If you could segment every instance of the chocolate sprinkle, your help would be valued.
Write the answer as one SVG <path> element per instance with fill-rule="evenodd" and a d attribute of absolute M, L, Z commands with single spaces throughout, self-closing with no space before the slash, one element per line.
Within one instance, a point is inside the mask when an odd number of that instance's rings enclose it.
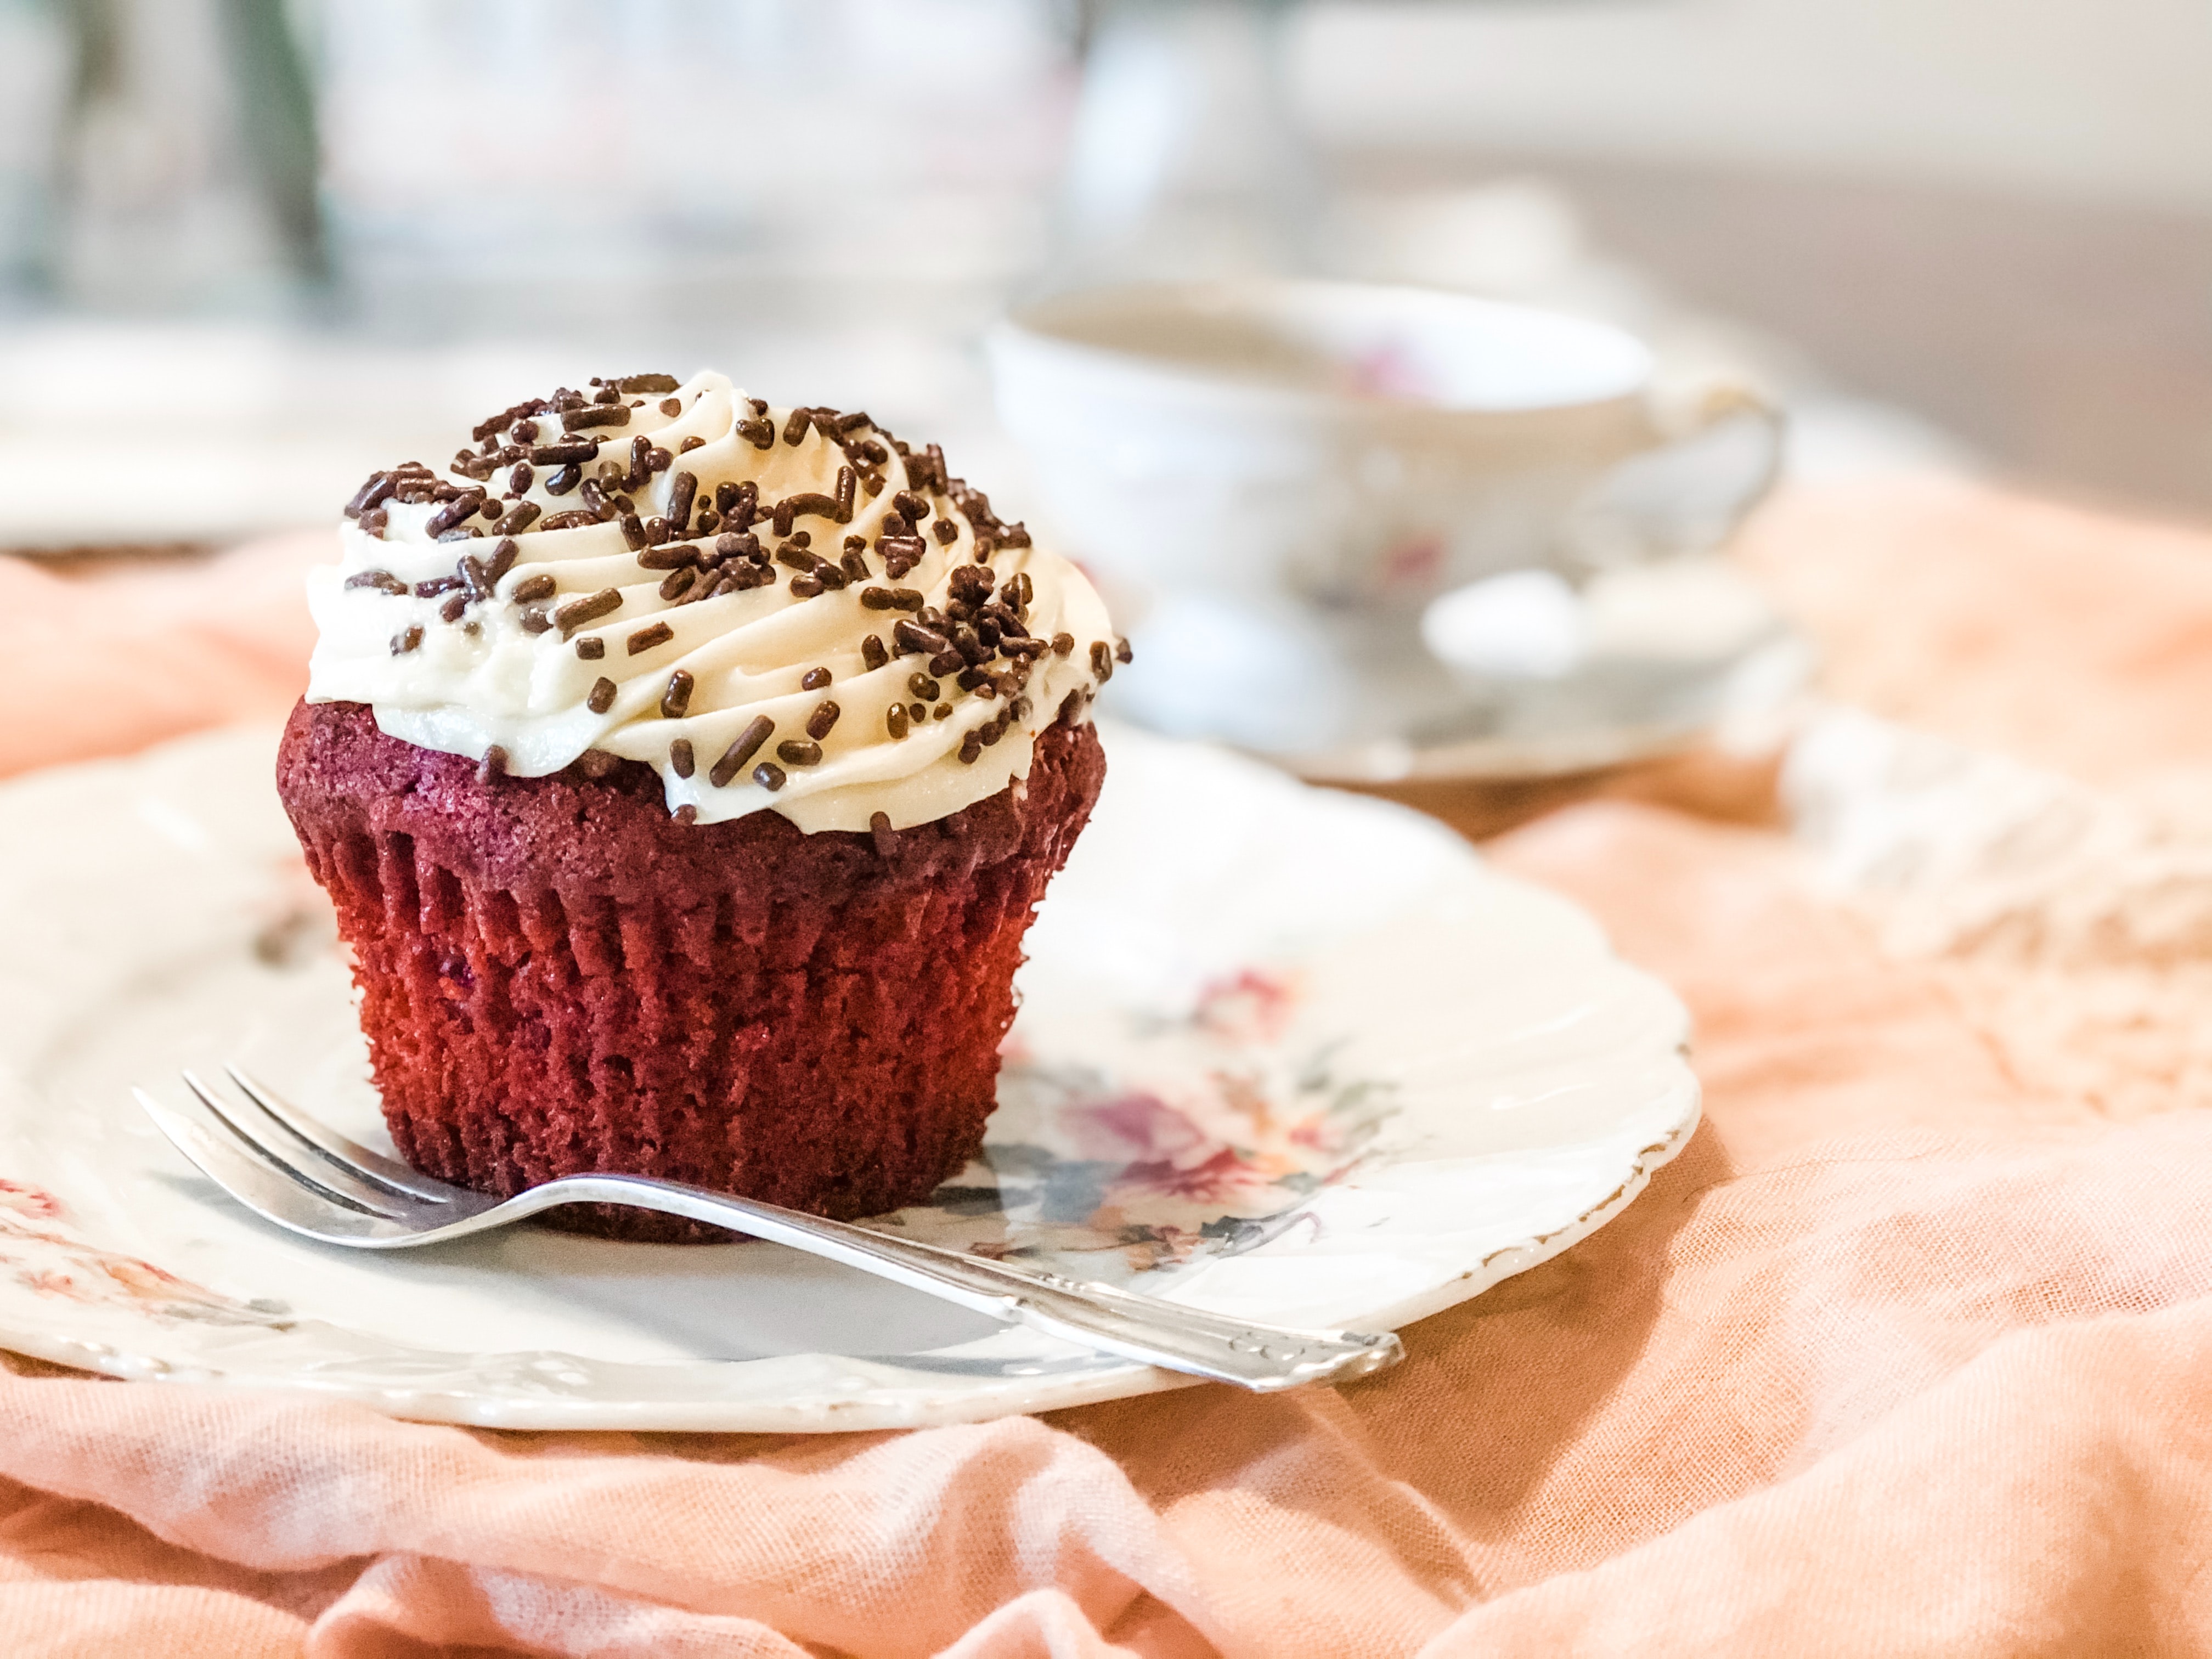
<path fill-rule="evenodd" d="M 595 714 L 605 714 L 611 707 L 615 698 L 617 687 L 611 678 L 602 677 L 596 680 L 586 699 L 586 707 Z"/>
<path fill-rule="evenodd" d="M 889 735 L 894 740 L 903 740 L 909 733 L 909 716 L 907 708 L 902 704 L 893 703 L 887 708 L 885 716 L 886 726 Z"/>
<path fill-rule="evenodd" d="M 556 496 L 563 495 L 576 488 L 582 477 L 580 466 L 572 464 L 562 467 L 546 481 L 547 494 Z M 548 521 L 542 528 L 547 529 L 573 527 L 568 521 L 574 518 L 574 514 L 562 514 Z"/>
<path fill-rule="evenodd" d="M 794 520 L 803 516 L 826 517 L 842 523 L 850 518 L 849 505 L 841 513 L 839 501 L 832 496 L 817 492 L 807 492 L 785 498 L 775 505 L 771 514 L 778 535 L 788 535 Z"/>
<path fill-rule="evenodd" d="M 669 750 L 671 769 L 680 778 L 688 780 L 693 775 L 696 765 L 692 743 L 687 738 L 679 738 L 672 741 Z"/>
<path fill-rule="evenodd" d="M 879 811 L 872 814 L 869 823 L 869 830 L 878 857 L 887 861 L 896 854 L 898 839 L 887 814 Z"/>
<path fill-rule="evenodd" d="M 674 821 L 686 826 L 694 825 L 698 820 L 698 808 L 695 804 L 687 803 L 676 809 L 672 816 Z M 689 775 L 688 769 L 683 775 Z"/>
<path fill-rule="evenodd" d="M 526 633 L 537 635 L 549 631 L 552 625 L 551 618 L 546 609 L 532 607 L 521 611 L 520 624 Z"/>
<path fill-rule="evenodd" d="M 673 629 L 665 621 L 657 621 L 628 636 L 627 654 L 633 656 L 645 653 L 673 640 Z"/>
<path fill-rule="evenodd" d="M 495 549 L 492 561 L 484 572 L 487 590 L 495 586 L 514 567 L 519 557 L 519 543 L 510 538 L 501 541 Z"/>
<path fill-rule="evenodd" d="M 878 635 L 871 634 L 862 637 L 860 649 L 862 659 L 867 669 L 872 671 L 884 666 L 890 659 L 889 654 Z"/>
<path fill-rule="evenodd" d="M 1066 632 L 1060 632 L 1054 635 L 1051 641 L 1051 648 L 1054 655 L 1064 658 L 1072 653 L 1075 642 L 1073 635 Z"/>
<path fill-rule="evenodd" d="M 786 783 L 786 773 L 772 762 L 763 762 L 754 769 L 752 777 L 761 787 L 771 792 L 779 791 Z"/>
<path fill-rule="evenodd" d="M 615 390 L 623 394 L 654 394 L 676 392 L 681 384 L 672 375 L 665 374 L 642 374 L 621 378 L 613 383 Z"/>
<path fill-rule="evenodd" d="M 893 626 L 893 639 L 902 653 L 935 656 L 950 649 L 950 643 L 944 636 L 909 618 L 902 617 Z"/>
<path fill-rule="evenodd" d="M 441 619 L 448 623 L 458 622 L 471 601 L 471 596 L 465 591 L 458 591 L 450 594 L 441 605 L 440 611 Z"/>
<path fill-rule="evenodd" d="M 728 747 L 709 772 L 709 782 L 717 787 L 726 787 L 774 732 L 774 721 L 764 714 L 757 716 Z"/>
<path fill-rule="evenodd" d="M 627 426 L 631 419 L 629 407 L 619 403 L 612 403 L 564 411 L 561 417 L 564 431 L 572 432 L 599 428 Z"/>
<path fill-rule="evenodd" d="M 823 754 L 818 742 L 799 739 L 787 739 L 779 744 L 776 753 L 779 758 L 787 764 L 795 767 L 805 767 L 818 764 Z"/>
<path fill-rule="evenodd" d="M 479 489 L 471 489 L 449 501 L 426 521 L 423 527 L 425 536 L 434 541 L 461 525 L 463 521 L 475 514 L 486 498 L 486 492 Z"/>
<path fill-rule="evenodd" d="M 346 580 L 344 586 L 349 589 L 368 587 L 394 596 L 405 597 L 410 591 L 409 585 L 389 572 L 380 569 L 370 569 L 356 574 Z"/>
<path fill-rule="evenodd" d="M 567 466 L 592 460 L 597 455 L 598 445 L 592 440 L 579 440 L 534 446 L 527 455 L 529 461 L 539 466 L 556 465 Z"/>
<path fill-rule="evenodd" d="M 697 477 L 688 471 L 674 473 L 672 481 L 667 514 L 668 521 L 677 534 L 682 535 L 688 527 L 698 484 Z"/>
<path fill-rule="evenodd" d="M 809 737 L 818 740 L 826 738 L 839 719 L 842 712 L 839 705 L 834 701 L 826 700 L 820 703 L 809 717 L 805 728 Z"/>
<path fill-rule="evenodd" d="M 618 610 L 623 602 L 621 591 L 610 587 L 593 594 L 575 599 L 558 608 L 553 614 L 553 622 L 562 629 L 564 635 L 589 623 Z"/>
<path fill-rule="evenodd" d="M 801 687 L 805 690 L 820 690 L 831 684 L 832 677 L 828 669 L 818 666 L 809 670 L 802 676 Z"/>
<path fill-rule="evenodd" d="M 716 507 L 726 521 L 726 527 L 732 532 L 744 532 L 757 515 L 758 486 L 752 480 L 733 484 L 726 481 L 717 485 L 714 496 Z"/>
<path fill-rule="evenodd" d="M 574 643 L 577 656 L 582 660 L 597 660 L 604 659 L 605 653 L 605 642 L 603 637 L 597 635 L 587 635 L 577 639 Z"/>
<path fill-rule="evenodd" d="M 391 496 L 397 487 L 397 478 L 389 472 L 374 473 L 346 506 L 343 515 L 351 518 L 360 518 Z"/>
<path fill-rule="evenodd" d="M 416 650 L 420 646 L 425 630 L 419 625 L 411 625 L 401 633 L 393 636 L 390 643 L 391 653 L 395 656 Z"/>
<path fill-rule="evenodd" d="M 661 583 L 658 590 L 659 598 L 665 601 L 680 601 L 697 580 L 697 573 L 690 568 L 680 568 L 671 572 Z"/>
<path fill-rule="evenodd" d="M 510 596 L 517 604 L 526 604 L 550 597 L 556 591 L 557 585 L 555 577 L 550 573 L 539 572 L 517 583 Z"/>
<path fill-rule="evenodd" d="M 659 705 L 662 716 L 672 720 L 681 719 L 686 714 L 695 684 L 694 676 L 687 671 L 678 669 L 672 672 Z M 684 775 L 689 775 L 688 763 Z"/>
<path fill-rule="evenodd" d="M 493 744 L 488 747 L 479 764 L 477 774 L 477 780 L 480 785 L 487 785 L 504 773 L 507 759 L 507 753 L 501 745 Z"/>

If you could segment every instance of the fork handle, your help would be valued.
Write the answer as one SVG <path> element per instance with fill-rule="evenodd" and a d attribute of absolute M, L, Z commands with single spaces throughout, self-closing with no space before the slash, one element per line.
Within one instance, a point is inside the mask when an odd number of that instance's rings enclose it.
<path fill-rule="evenodd" d="M 1072 1342 L 1152 1365 L 1264 1392 L 1358 1376 L 1396 1363 L 1404 1352 L 1395 1334 L 1294 1329 L 1253 1323 L 1096 1283 L 1014 1269 L 983 1258 L 683 1183 L 602 1173 L 564 1177 L 526 1191 L 507 1205 L 538 1211 L 574 1202 L 602 1202 L 647 1209 L 714 1224 L 836 1261 L 1010 1323 L 1020 1323 Z"/>

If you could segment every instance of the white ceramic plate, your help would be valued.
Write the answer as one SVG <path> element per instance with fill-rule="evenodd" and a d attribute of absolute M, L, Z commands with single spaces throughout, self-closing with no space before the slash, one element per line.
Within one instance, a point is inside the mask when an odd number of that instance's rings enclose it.
<path fill-rule="evenodd" d="M 1219 753 L 1115 731 L 1105 798 L 1038 921 L 987 1157 L 926 1206 L 876 1224 L 1290 1325 L 1393 1328 L 1459 1302 L 1567 1247 L 1617 1212 L 1687 1138 L 1698 1115 L 1682 1008 L 1663 987 L 1615 960 L 1594 923 L 1561 899 L 1491 872 L 1455 836 L 1402 809 L 1307 787 Z M 236 1207 L 162 1142 L 128 1097 L 132 1081 L 173 1091 L 178 1066 L 234 1057 L 360 1138 L 386 1146 L 327 909 L 305 872 L 271 787 L 274 733 L 252 730 L 193 738 L 133 760 L 45 772 L 0 791 L 0 1346 L 125 1377 L 321 1392 L 408 1417 L 513 1427 L 834 1431 L 974 1420 L 1175 1387 L 1184 1379 L 988 1321 L 770 1245 L 648 1247 L 526 1229 L 404 1255 L 353 1253 L 283 1234 Z"/>

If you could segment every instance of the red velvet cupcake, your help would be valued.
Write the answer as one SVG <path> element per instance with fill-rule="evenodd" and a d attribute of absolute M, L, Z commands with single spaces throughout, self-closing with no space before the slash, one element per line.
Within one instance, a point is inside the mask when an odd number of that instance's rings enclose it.
<path fill-rule="evenodd" d="M 987 500 L 858 416 L 765 410 L 708 375 L 612 381 L 508 410 L 480 428 L 445 482 L 418 467 L 376 475 L 349 509 L 343 564 L 310 586 L 322 634 L 309 693 L 285 731 L 278 788 L 356 958 L 363 1025 L 390 1131 L 402 1155 L 428 1174 L 501 1196 L 568 1173 L 615 1171 L 663 1176 L 848 1219 L 921 1201 L 981 1147 L 1027 926 L 1096 801 L 1105 765 L 1086 708 L 1117 647 L 1082 575 L 991 514 Z M 709 1237 L 714 1231 L 634 1210 L 555 1212 L 564 1223 L 630 1237 Z"/>

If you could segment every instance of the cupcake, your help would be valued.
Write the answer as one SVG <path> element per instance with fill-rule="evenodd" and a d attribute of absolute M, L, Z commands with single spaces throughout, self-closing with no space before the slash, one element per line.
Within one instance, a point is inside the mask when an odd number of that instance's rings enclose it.
<path fill-rule="evenodd" d="M 623 377 L 518 404 L 479 424 L 443 476 L 413 462 L 373 476 L 345 508 L 341 562 L 309 577 L 319 639 L 277 763 L 280 794 L 355 958 L 362 1024 L 392 1138 L 425 1173 L 500 1196 L 570 1173 L 616 1171 L 675 1179 L 845 1219 L 920 1201 L 979 1150 L 1032 912 L 1087 819 L 1104 774 L 1089 705 L 1125 652 L 1089 581 L 948 471 L 939 448 L 911 449 L 860 413 L 771 407 L 708 374 Z M 641 1211 L 556 1211 L 564 1224 L 641 1238 L 713 1233 Z"/>

